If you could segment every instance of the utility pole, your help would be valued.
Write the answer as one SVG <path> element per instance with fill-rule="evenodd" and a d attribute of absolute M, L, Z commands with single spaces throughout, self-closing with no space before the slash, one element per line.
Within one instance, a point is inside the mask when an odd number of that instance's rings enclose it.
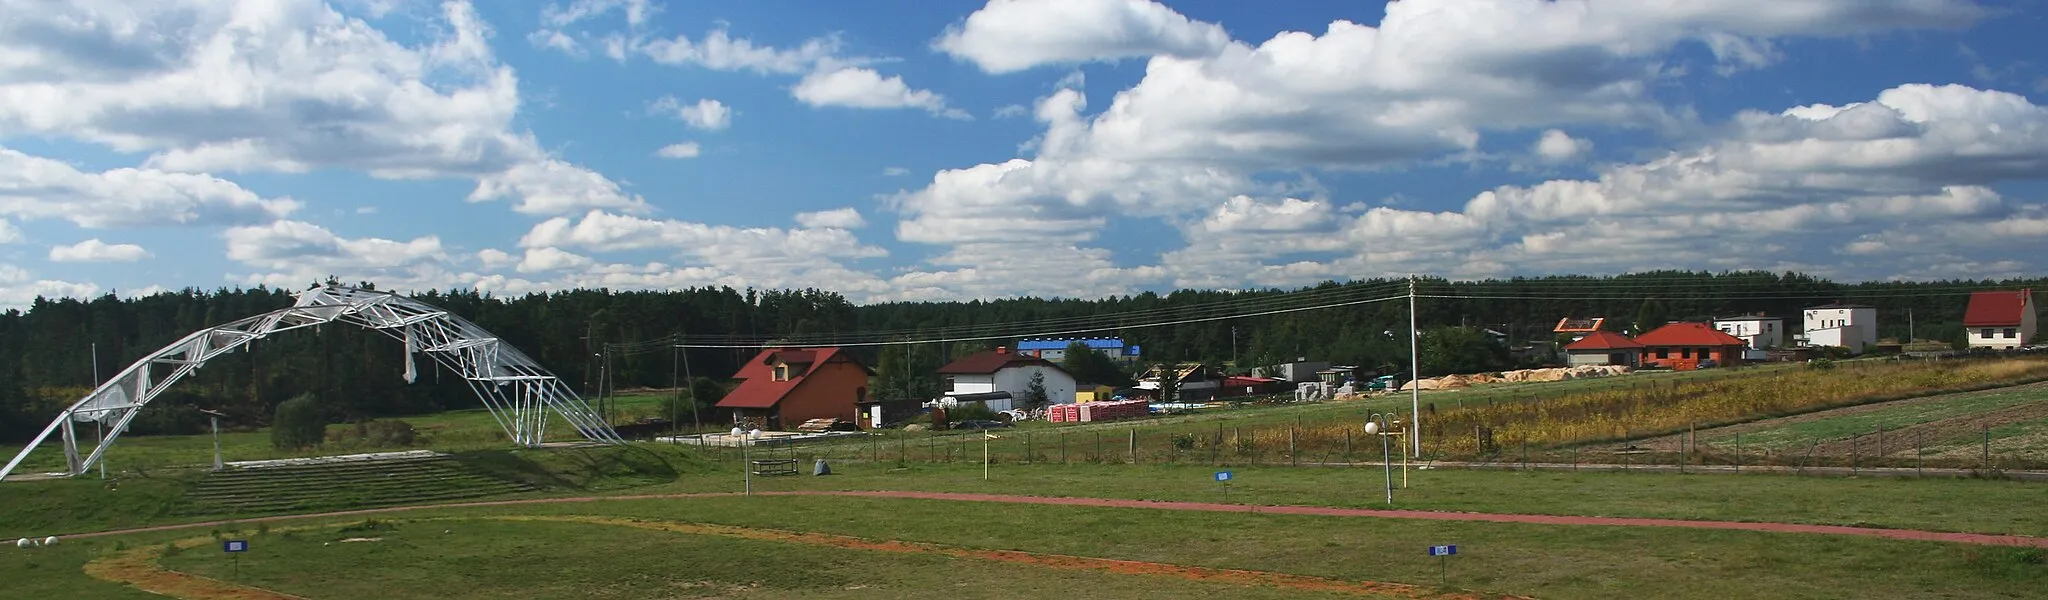
<path fill-rule="evenodd" d="M 680 334 L 672 334 L 670 343 L 672 355 L 671 360 L 672 373 L 671 378 L 671 385 L 675 400 L 671 403 L 670 418 L 672 435 L 676 430 L 678 425 L 679 417 L 675 410 L 682 400 L 683 391 L 680 385 L 679 372 Z"/>
<path fill-rule="evenodd" d="M 91 353 L 93 380 L 91 388 L 97 390 L 102 383 L 98 367 L 97 354 L 97 342 L 91 344 Z M 95 412 L 95 422 L 96 444 L 104 445 L 105 441 L 102 418 L 104 412 Z M 100 479 L 106 479 L 106 461 L 104 457 L 98 462 Z"/>
<path fill-rule="evenodd" d="M 1409 284 L 1409 302 L 1411 333 L 1409 337 L 1411 349 L 1411 410 L 1412 414 L 1410 430 L 1411 431 L 1412 453 L 1415 458 L 1420 458 L 1420 438 L 1421 424 L 1419 412 L 1419 330 L 1417 326 L 1416 299 L 1416 276 L 1411 274 Z"/>

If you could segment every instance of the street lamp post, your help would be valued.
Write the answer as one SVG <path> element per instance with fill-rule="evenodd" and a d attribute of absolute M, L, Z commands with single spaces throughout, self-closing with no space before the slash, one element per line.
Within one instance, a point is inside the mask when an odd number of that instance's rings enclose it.
<path fill-rule="evenodd" d="M 1393 505 L 1393 493 L 1394 485 L 1391 473 L 1391 448 L 1394 444 L 1390 438 L 1400 437 L 1405 440 L 1400 444 L 1404 446 L 1402 488 L 1406 489 L 1408 465 L 1406 450 L 1406 432 L 1399 418 L 1390 418 L 1394 413 L 1373 413 L 1368 416 L 1365 426 L 1365 432 L 1369 435 L 1377 435 L 1382 438 L 1383 456 L 1383 468 L 1386 484 L 1386 500 L 1389 505 Z"/>
<path fill-rule="evenodd" d="M 1385 496 L 1388 506 L 1393 506 L 1393 487 L 1391 475 L 1391 446 L 1387 431 L 1386 416 L 1383 412 L 1369 415 L 1365 425 L 1365 432 L 1369 435 L 1378 435 L 1382 440 L 1383 458 L 1382 462 L 1385 479 Z"/>
<path fill-rule="evenodd" d="M 751 470 L 752 466 L 749 449 L 753 440 L 757 439 L 762 434 L 759 429 L 746 430 L 740 427 L 734 427 L 731 431 L 731 435 L 738 437 L 743 454 L 743 495 L 751 497 Z"/>

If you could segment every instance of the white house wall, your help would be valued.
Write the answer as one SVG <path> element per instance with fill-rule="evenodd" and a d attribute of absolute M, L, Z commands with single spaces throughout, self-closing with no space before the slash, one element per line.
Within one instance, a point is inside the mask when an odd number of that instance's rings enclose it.
<path fill-rule="evenodd" d="M 1838 308 L 1834 309 L 1809 309 L 1805 311 L 1803 325 L 1808 344 L 1816 346 L 1837 346 L 1850 348 L 1851 352 L 1861 354 L 1876 345 L 1876 308 Z"/>
<path fill-rule="evenodd" d="M 997 391 L 995 379 L 992 375 L 953 375 L 953 386 L 950 393 L 954 395 L 965 394 L 986 393 Z"/>
<path fill-rule="evenodd" d="M 1075 402 L 1076 381 L 1062 370 L 1041 366 L 1026 366 L 1024 367 L 1007 367 L 997 372 L 993 377 L 993 389 L 983 391 L 1005 391 L 1010 393 L 1013 398 L 1023 398 L 1034 373 L 1042 373 L 1044 377 L 1042 383 L 1047 397 L 1053 404 L 1070 404 Z"/>
<path fill-rule="evenodd" d="M 1715 328 L 1731 335 L 1742 339 L 1752 348 L 1764 348 L 1784 345 L 1784 327 L 1781 319 L 1732 319 L 1715 321 Z"/>

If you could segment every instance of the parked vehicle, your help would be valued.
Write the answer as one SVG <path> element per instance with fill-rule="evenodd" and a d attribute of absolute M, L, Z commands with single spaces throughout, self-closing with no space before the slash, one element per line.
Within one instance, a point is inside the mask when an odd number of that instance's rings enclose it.
<path fill-rule="evenodd" d="M 1368 391 L 1379 391 L 1396 390 L 1407 381 L 1404 377 L 1397 375 L 1382 375 L 1371 380 L 1365 385 L 1364 389 Z"/>

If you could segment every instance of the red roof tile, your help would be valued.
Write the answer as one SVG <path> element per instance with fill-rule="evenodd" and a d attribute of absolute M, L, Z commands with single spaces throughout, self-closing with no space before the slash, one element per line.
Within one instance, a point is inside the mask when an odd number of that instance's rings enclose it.
<path fill-rule="evenodd" d="M 1605 331 L 1597 331 L 1565 346 L 1565 350 L 1601 350 L 1624 349 L 1637 349 L 1644 348 L 1643 344 L 1617 333 Z"/>
<path fill-rule="evenodd" d="M 1651 347 L 1662 346 L 1672 347 L 1681 346 L 1709 347 L 1716 346 L 1746 346 L 1744 341 L 1729 334 L 1715 329 L 1704 323 L 1690 322 L 1679 322 L 1669 324 L 1636 337 L 1635 341 L 1642 345 Z"/>
<path fill-rule="evenodd" d="M 1964 320 L 1965 327 L 2004 327 L 2017 326 L 2022 323 L 2024 311 L 2031 310 L 2031 290 L 2019 291 L 1981 291 L 1973 293 L 1968 304 Z"/>
<path fill-rule="evenodd" d="M 790 392 L 805 382 L 808 375 L 822 365 L 838 362 L 852 362 L 867 371 L 865 366 L 838 348 L 772 348 L 764 350 L 752 360 L 744 364 L 734 378 L 743 381 L 715 406 L 726 408 L 771 408 Z M 788 363 L 794 365 L 810 365 L 800 371 L 792 367 L 793 375 L 787 380 L 777 382 L 774 378 L 773 366 L 778 363 Z"/>
<path fill-rule="evenodd" d="M 1010 352 L 1005 349 L 998 349 L 979 352 L 956 360 L 940 368 L 936 373 L 963 375 L 961 374 L 981 375 L 992 374 L 1004 368 L 1039 365 L 1059 369 L 1058 364 L 1034 356 Z"/>

